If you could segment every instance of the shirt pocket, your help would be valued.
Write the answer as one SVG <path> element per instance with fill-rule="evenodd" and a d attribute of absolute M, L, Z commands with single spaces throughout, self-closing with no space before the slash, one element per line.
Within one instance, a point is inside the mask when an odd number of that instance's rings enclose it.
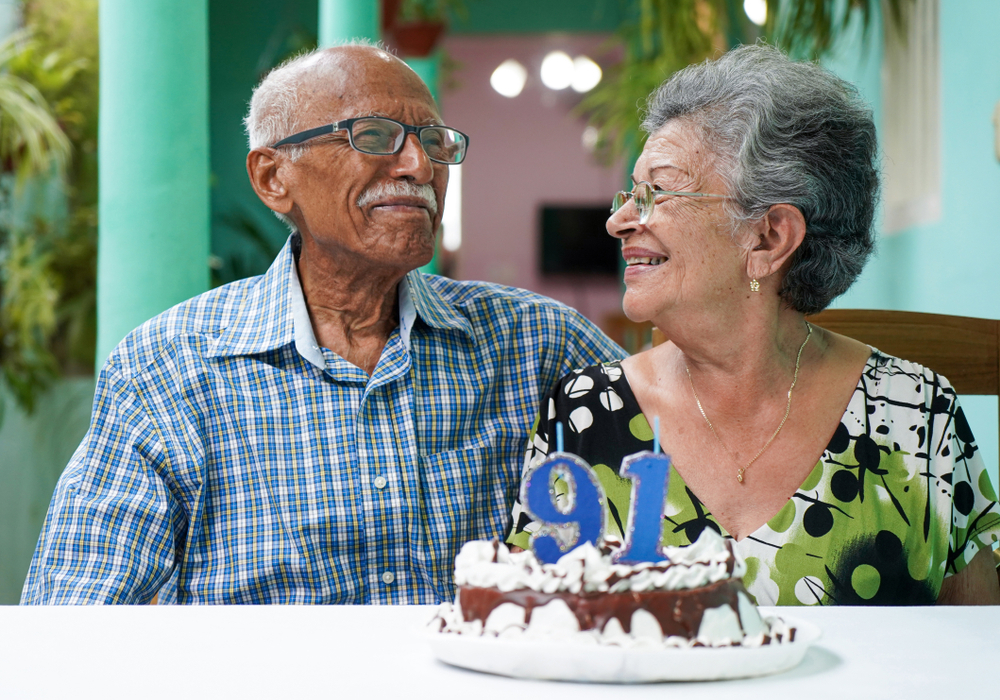
<path fill-rule="evenodd" d="M 465 542 L 478 539 L 504 538 L 509 527 L 511 509 L 519 484 L 519 477 L 526 435 L 498 435 L 474 445 L 455 450 L 419 456 L 420 470 L 419 479 L 423 505 L 422 538 L 432 562 L 428 562 L 429 568 L 439 569 L 450 582 L 455 555 Z"/>

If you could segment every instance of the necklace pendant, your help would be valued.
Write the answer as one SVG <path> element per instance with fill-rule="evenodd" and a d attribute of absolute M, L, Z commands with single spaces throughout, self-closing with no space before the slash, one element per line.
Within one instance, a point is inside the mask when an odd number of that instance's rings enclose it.
<path fill-rule="evenodd" d="M 741 468 L 738 472 L 737 475 L 737 480 L 739 483 L 743 483 L 744 479 L 743 475 L 744 469 Z"/>

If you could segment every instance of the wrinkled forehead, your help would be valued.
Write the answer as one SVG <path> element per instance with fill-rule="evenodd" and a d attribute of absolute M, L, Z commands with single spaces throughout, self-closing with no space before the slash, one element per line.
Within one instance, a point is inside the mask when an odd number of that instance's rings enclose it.
<path fill-rule="evenodd" d="M 640 180 L 653 176 L 660 171 L 676 171 L 676 174 L 684 174 L 693 179 L 703 179 L 712 175 L 717 165 L 716 155 L 707 140 L 703 129 L 695 123 L 684 119 L 676 119 L 667 122 L 656 131 L 649 135 L 633 172 L 635 179 Z"/>
<path fill-rule="evenodd" d="M 316 59 L 304 68 L 297 85 L 299 95 L 300 119 L 317 120 L 323 123 L 356 116 L 386 116 L 415 124 L 440 123 L 440 115 L 427 87 L 411 68 L 390 54 L 372 47 L 340 47 L 317 55 Z"/>

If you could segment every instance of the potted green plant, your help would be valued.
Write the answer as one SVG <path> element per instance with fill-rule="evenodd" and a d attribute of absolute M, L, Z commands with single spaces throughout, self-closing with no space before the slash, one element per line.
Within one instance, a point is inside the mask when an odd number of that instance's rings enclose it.
<path fill-rule="evenodd" d="M 403 56 L 426 57 L 433 51 L 446 28 L 450 13 L 463 17 L 465 10 L 464 0 L 396 0 L 387 4 L 386 11 L 388 32 L 392 38 L 392 42 Z"/>

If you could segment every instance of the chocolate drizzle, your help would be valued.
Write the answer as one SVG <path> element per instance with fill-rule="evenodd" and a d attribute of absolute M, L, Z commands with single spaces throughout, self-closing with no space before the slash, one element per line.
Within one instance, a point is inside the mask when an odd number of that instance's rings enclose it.
<path fill-rule="evenodd" d="M 513 603 L 525 608 L 525 623 L 530 622 L 532 610 L 556 599 L 563 600 L 576 617 L 581 630 L 596 629 L 601 631 L 612 618 L 617 618 L 626 634 L 630 632 L 633 612 L 644 609 L 656 618 L 665 636 L 678 636 L 690 639 L 697 637 L 705 609 L 728 605 L 739 615 L 738 593 L 745 590 L 741 581 L 734 579 L 727 579 L 697 589 L 677 590 L 628 591 L 619 593 L 584 592 L 577 594 L 566 592 L 544 593 L 528 589 L 522 589 L 506 592 L 493 588 L 460 586 L 458 598 L 464 620 L 468 622 L 479 619 L 484 623 L 494 609 L 504 603 Z"/>

